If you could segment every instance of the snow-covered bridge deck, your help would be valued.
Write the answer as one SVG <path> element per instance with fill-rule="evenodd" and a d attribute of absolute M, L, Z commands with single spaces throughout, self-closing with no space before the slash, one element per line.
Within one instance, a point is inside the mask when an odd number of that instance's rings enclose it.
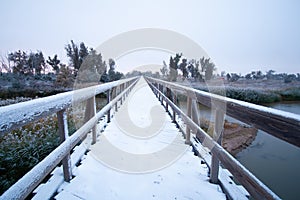
<path fill-rule="evenodd" d="M 130 94 L 125 103 L 120 108 L 111 121 L 97 139 L 97 143 L 91 146 L 89 151 L 74 172 L 75 176 L 69 183 L 65 183 L 60 187 L 59 192 L 54 199 L 226 199 L 225 195 L 222 191 L 219 185 L 209 183 L 208 169 L 205 163 L 201 164 L 201 160 L 192 152 L 192 148 L 185 144 L 181 133 L 163 107 L 157 99 L 144 79 L 142 77 Z"/>
<path fill-rule="evenodd" d="M 134 77 L 51 96 L 0 108 L 0 136 L 7 134 L 12 130 L 56 113 L 61 144 L 6 191 L 2 195 L 0 199 L 23 199 L 30 197 L 37 199 L 53 198 L 58 199 L 204 199 L 246 199 L 250 197 L 256 199 L 280 199 L 277 195 L 273 192 L 225 150 L 221 145 L 224 116 L 228 115 L 246 123 L 253 125 L 282 140 L 300 147 L 300 115 L 285 112 L 219 96 L 173 83 L 148 77 L 144 78 Z M 195 115 L 197 109 L 195 101 L 213 109 L 214 123 L 213 140 L 200 126 L 199 117 Z M 83 114 L 84 118 L 82 125 L 76 132 L 68 136 L 66 109 L 72 107 L 73 113 L 78 102 L 79 114 Z M 95 96 L 104 92 L 108 95 L 107 103 L 101 110 L 96 112 Z M 176 105 L 178 93 L 184 94 L 187 98 L 187 114 Z M 236 184 L 233 180 L 237 180 L 241 185 Z"/>

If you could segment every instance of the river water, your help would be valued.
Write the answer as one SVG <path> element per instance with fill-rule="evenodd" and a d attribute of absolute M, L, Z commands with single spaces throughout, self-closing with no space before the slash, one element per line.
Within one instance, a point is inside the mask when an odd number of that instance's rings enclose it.
<path fill-rule="evenodd" d="M 284 199 L 300 199 L 300 148 L 296 147 L 274 137 L 264 132 L 259 130 L 256 138 L 251 145 L 238 154 L 237 154 L 236 158 L 256 176 L 278 195 Z M 300 102 L 283 102 L 279 103 L 266 105 L 266 106 L 298 114 L 300 114 Z"/>
<path fill-rule="evenodd" d="M 294 146 L 276 138 L 260 130 L 258 130 L 257 136 L 251 145 L 236 155 L 236 159 L 238 160 L 249 170 L 273 191 L 283 199 L 300 199 L 300 148 Z M 281 102 L 265 105 L 265 106 L 298 114 L 300 114 L 300 102 Z M 210 109 L 201 105 L 199 108 L 200 116 L 205 118 L 210 119 Z M 186 113 L 186 101 L 183 101 L 178 103 L 182 110 Z M 227 116 L 226 119 L 231 122 L 243 123 L 235 119 Z"/>

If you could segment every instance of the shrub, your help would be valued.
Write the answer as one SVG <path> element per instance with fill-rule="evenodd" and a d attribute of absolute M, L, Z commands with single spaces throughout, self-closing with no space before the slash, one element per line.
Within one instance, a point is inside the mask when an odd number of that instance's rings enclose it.
<path fill-rule="evenodd" d="M 281 95 L 281 96 L 283 100 L 292 101 L 299 101 L 300 99 L 300 87 L 296 88 L 292 88 L 280 91 L 277 92 Z"/>
<path fill-rule="evenodd" d="M 258 104 L 277 102 L 281 100 L 281 95 L 276 92 L 272 91 L 268 91 L 258 90 L 247 88 L 242 88 L 226 87 L 226 97 L 248 102 Z M 223 93 L 224 93 L 224 89 L 220 87 L 214 87 L 216 88 L 212 88 L 209 92 L 220 95 L 224 96 Z M 208 92 L 208 88 L 197 88 L 201 90 Z"/>
<path fill-rule="evenodd" d="M 43 159 L 59 145 L 60 141 L 58 134 L 58 128 L 57 119 L 56 115 L 41 119 L 34 122 L 12 131 L 1 138 L 0 139 L 0 143 L 1 147 L 0 152 L 0 195 L 25 174 L 38 163 Z M 76 128 L 71 115 L 69 113 L 68 117 L 68 121 L 69 131 L 70 135 L 75 132 Z"/>

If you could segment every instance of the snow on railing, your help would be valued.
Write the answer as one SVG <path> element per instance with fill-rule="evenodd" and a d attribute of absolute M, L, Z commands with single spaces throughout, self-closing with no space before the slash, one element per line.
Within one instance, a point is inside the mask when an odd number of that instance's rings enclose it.
<path fill-rule="evenodd" d="M 221 146 L 222 134 L 224 115 L 227 114 L 235 118 L 255 126 L 264 130 L 279 138 L 298 146 L 300 145 L 299 139 L 300 137 L 297 130 L 300 130 L 300 116 L 295 114 L 279 111 L 274 109 L 270 109 L 260 106 L 240 101 L 227 98 L 168 82 L 152 78 L 146 77 L 148 83 L 160 101 L 165 102 L 166 111 L 170 105 L 173 111 L 172 115 L 173 121 L 176 122 L 176 114 L 186 123 L 186 130 L 182 130 L 185 134 L 187 144 L 191 144 L 195 147 L 195 143 L 191 142 L 190 137 L 191 129 L 196 136 L 196 140 L 199 140 L 203 146 L 208 148 L 212 155 L 211 155 L 207 164 L 210 169 L 210 181 L 213 183 L 220 183 L 224 186 L 228 185 L 219 173 L 219 169 L 221 169 L 219 162 L 242 184 L 254 199 L 280 199 L 277 195 L 266 186 Z M 214 139 L 209 136 L 200 126 L 199 119 L 194 118 L 192 108 L 192 101 L 193 99 L 206 106 L 211 107 L 215 110 Z M 184 93 L 187 97 L 187 115 L 179 108 L 175 105 L 175 95 L 177 91 Z M 283 130 L 275 134 L 274 129 L 279 129 L 283 125 L 285 125 Z M 292 140 L 296 138 L 296 142 Z M 262 122 L 259 120 L 265 120 Z M 206 161 L 209 159 L 203 159 Z M 261 126 L 266 125 L 266 127 Z"/>
<path fill-rule="evenodd" d="M 1 107 L 0 108 L 0 138 L 4 134 L 12 130 L 22 126 L 36 120 L 57 112 L 68 107 L 73 103 L 81 102 L 90 98 L 91 97 L 106 91 L 112 88 L 130 81 L 134 80 L 135 78 L 125 79 L 94 86 L 86 88 L 63 93 L 33 100 Z"/>
<path fill-rule="evenodd" d="M 126 97 L 138 80 L 138 77 L 117 81 L 69 92 L 17 104 L 3 107 L 0 108 L 0 118 L 1 136 L 13 129 L 29 123 L 40 118 L 51 115 L 56 112 L 58 117 L 59 134 L 61 139 L 61 144 L 12 186 L 0 197 L 0 199 L 25 199 L 50 172 L 62 161 L 64 177 L 65 181 L 69 182 L 72 176 L 70 157 L 70 152 L 92 129 L 92 143 L 96 143 L 96 133 L 95 128 L 98 121 L 107 113 L 107 120 L 110 121 L 110 110 L 117 105 L 118 101 L 122 101 Z M 87 100 L 85 115 L 86 124 L 85 122 L 72 136 L 68 137 L 65 109 L 71 105 L 74 101 L 78 103 Z M 96 114 L 95 99 L 96 95 L 104 92 L 107 91 L 107 104 Z M 116 88 L 120 86 L 120 94 L 117 95 Z M 76 94 L 76 98 L 74 100 L 74 94 Z M 112 94 L 114 98 L 111 100 Z"/>

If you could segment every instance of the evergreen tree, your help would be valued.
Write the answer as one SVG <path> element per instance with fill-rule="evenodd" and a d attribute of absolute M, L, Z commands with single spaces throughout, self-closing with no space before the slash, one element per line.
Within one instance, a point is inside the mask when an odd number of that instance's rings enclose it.
<path fill-rule="evenodd" d="M 90 52 L 85 58 L 80 68 L 80 71 L 78 75 L 77 80 L 80 82 L 92 82 L 94 83 L 99 82 L 100 79 L 103 73 L 106 72 L 106 68 L 107 68 L 105 63 L 102 59 L 102 55 L 97 53 L 96 51 L 92 49 Z"/>
<path fill-rule="evenodd" d="M 115 81 L 121 79 L 123 75 L 122 73 L 115 71 L 115 61 L 113 59 L 109 59 L 109 68 L 108 73 L 109 81 Z"/>
<path fill-rule="evenodd" d="M 161 74 L 162 72 L 163 77 L 166 77 L 168 74 L 168 67 L 166 63 L 165 62 L 164 60 L 163 62 L 163 66 L 160 70 Z"/>
<path fill-rule="evenodd" d="M 183 54 L 176 54 L 174 58 L 171 55 L 169 65 L 170 72 L 169 75 L 169 80 L 174 82 L 175 81 L 177 80 L 178 73 L 177 69 L 178 71 L 178 64 L 182 55 Z"/>
<path fill-rule="evenodd" d="M 28 58 L 27 65 L 29 67 L 27 71 L 26 69 L 27 73 L 34 74 L 34 73 L 40 75 L 43 69 L 45 74 L 45 60 L 42 52 L 40 51 L 39 51 L 35 53 L 31 52 Z"/>
<path fill-rule="evenodd" d="M 63 64 L 60 65 L 60 70 L 58 74 L 57 75 L 56 81 L 56 85 L 62 87 L 72 87 L 74 81 L 74 77 L 71 69 L 65 65 Z"/>
<path fill-rule="evenodd" d="M 200 60 L 201 67 L 201 71 L 204 72 L 205 72 L 205 80 L 210 80 L 212 78 L 213 72 L 216 68 L 215 69 L 215 64 L 212 62 L 210 62 L 210 58 L 206 58 L 202 57 Z"/>
<path fill-rule="evenodd" d="M 179 68 L 182 72 L 183 76 L 183 79 L 188 78 L 187 62 L 187 59 L 182 59 L 182 61 L 179 66 Z"/>
<path fill-rule="evenodd" d="M 9 62 L 13 62 L 13 73 L 21 74 L 25 74 L 27 70 L 27 61 L 28 57 L 26 53 L 26 52 L 19 50 L 18 51 L 11 53 L 8 54 L 8 58 Z"/>
<path fill-rule="evenodd" d="M 47 62 L 52 68 L 56 73 L 57 75 L 59 72 L 59 66 L 60 60 L 58 59 L 56 53 L 53 58 L 52 60 L 50 56 L 49 55 Z"/>
<path fill-rule="evenodd" d="M 71 39 L 71 44 L 67 44 L 65 48 L 66 52 L 67 52 L 67 56 L 69 57 L 70 62 L 74 68 L 75 74 L 76 75 L 84 60 L 84 59 L 88 54 L 88 49 L 82 41 L 82 44 L 81 42 L 79 48 Z"/>

